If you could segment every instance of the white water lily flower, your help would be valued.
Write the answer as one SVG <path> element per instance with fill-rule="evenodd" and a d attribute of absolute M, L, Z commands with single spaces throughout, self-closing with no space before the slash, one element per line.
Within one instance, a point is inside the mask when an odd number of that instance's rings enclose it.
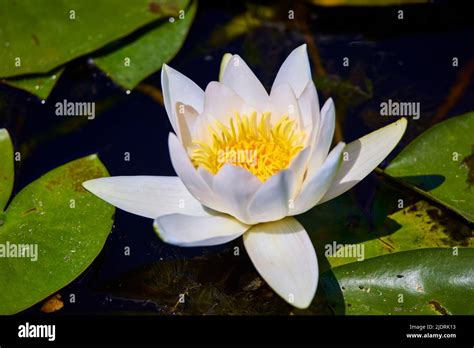
<path fill-rule="evenodd" d="M 320 111 L 317 92 L 312 80 L 306 45 L 302 45 L 291 53 L 280 68 L 269 94 L 239 55 L 224 55 L 219 82 L 210 82 L 204 91 L 188 78 L 165 64 L 162 70 L 162 86 L 166 110 L 175 133 L 169 134 L 169 148 L 172 164 L 178 177 L 145 176 L 111 177 L 91 180 L 84 183 L 86 189 L 118 208 L 142 216 L 155 219 L 154 225 L 158 234 L 165 242 L 184 247 L 209 246 L 229 242 L 241 236 L 248 254 L 259 273 L 277 294 L 297 308 L 307 308 L 315 295 L 318 279 L 318 268 L 315 250 L 305 229 L 293 216 L 302 213 L 347 191 L 370 173 L 392 150 L 400 140 L 406 128 L 406 120 L 402 119 L 348 144 L 339 143 L 329 152 L 335 128 L 335 109 L 332 99 L 327 100 Z"/>

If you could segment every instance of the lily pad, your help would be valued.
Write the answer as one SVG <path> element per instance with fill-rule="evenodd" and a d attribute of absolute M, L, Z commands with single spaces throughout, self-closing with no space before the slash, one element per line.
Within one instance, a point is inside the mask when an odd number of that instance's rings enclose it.
<path fill-rule="evenodd" d="M 455 117 L 438 124 L 423 133 L 401 151 L 385 170 L 387 174 L 413 188 L 420 193 L 458 213 L 470 221 L 474 221 L 474 111 L 461 116 Z"/>
<path fill-rule="evenodd" d="M 334 268 L 322 275 L 321 282 L 328 297 L 329 302 L 336 314 L 361 315 L 434 315 L 457 314 L 474 315 L 474 302 L 469 300 L 474 297 L 474 269 L 471 264 L 474 257 L 474 249 L 470 248 L 448 249 L 440 249 L 436 248 L 407 251 L 378 257 L 358 263 L 354 263 Z"/>
<path fill-rule="evenodd" d="M 319 263 L 322 270 L 387 254 L 414 249 L 443 247 L 450 248 L 454 246 L 465 247 L 474 247 L 474 232 L 467 224 L 426 201 L 420 199 L 415 195 L 401 191 L 385 183 L 379 183 L 375 197 L 372 203 L 370 217 L 365 215 L 355 202 L 346 194 L 313 209 L 298 218 L 306 228 L 316 248 Z"/>
<path fill-rule="evenodd" d="M 13 87 L 24 90 L 44 100 L 48 97 L 64 70 L 65 69 L 61 67 L 52 71 L 51 73 L 45 74 L 33 75 L 29 75 L 11 78 L 2 80 L 4 83 Z"/>
<path fill-rule="evenodd" d="M 187 0 L 107 0 L 94 2 L 92 9 L 90 1 L 74 0 L 54 0 L 46 2 L 31 0 L 20 1 L 4 0 L 0 13 L 0 22 L 2 26 L 0 33 L 0 44 L 2 48 L 2 54 L 0 58 L 0 77 L 9 77 L 27 74 L 46 73 L 71 60 L 96 50 L 115 40 L 130 34 L 139 28 L 155 20 L 177 15 L 179 9 L 185 7 Z"/>
<path fill-rule="evenodd" d="M 100 252 L 112 227 L 114 208 L 84 190 L 81 185 L 83 181 L 98 177 L 109 176 L 107 171 L 95 154 L 68 163 L 49 172 L 24 188 L 12 201 L 3 215 L 0 229 L 0 314 L 13 314 L 19 312 L 48 297 L 72 281 L 88 267 Z M 23 247 L 22 258 L 19 252 Z M 6 156 L 2 149 L 2 157 Z"/>
<path fill-rule="evenodd" d="M 156 25 L 130 43 L 123 46 L 104 55 L 99 56 L 94 59 L 95 64 L 117 83 L 127 89 L 132 89 L 147 76 L 161 69 L 162 65 L 172 59 L 182 46 L 193 21 L 197 7 L 197 1 L 192 1 L 187 8 L 179 8 L 185 11 L 181 13 L 182 18 L 177 16 Z"/>

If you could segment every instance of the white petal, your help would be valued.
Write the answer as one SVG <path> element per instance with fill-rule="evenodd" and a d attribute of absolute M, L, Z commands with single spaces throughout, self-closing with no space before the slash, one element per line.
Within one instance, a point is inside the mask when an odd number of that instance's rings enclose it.
<path fill-rule="evenodd" d="M 191 80 L 181 73 L 165 64 L 162 67 L 161 77 L 162 89 L 164 102 L 167 113 L 174 130 L 178 135 L 180 134 L 176 119 L 176 103 L 181 102 L 192 107 L 200 113 L 203 111 L 204 93 L 200 87 Z"/>
<path fill-rule="evenodd" d="M 288 168 L 293 172 L 295 177 L 295 181 L 291 195 L 290 199 L 293 199 L 300 189 L 304 178 L 307 167 L 307 163 L 312 150 L 311 146 L 307 146 L 307 147 L 300 151 L 300 153 L 293 159 Z"/>
<path fill-rule="evenodd" d="M 241 112 L 245 107 L 245 103 L 243 99 L 232 90 L 232 89 L 221 83 L 213 81 L 208 84 L 205 93 L 205 101 L 203 114 L 211 116 L 213 119 L 218 120 L 227 125 L 229 123 L 229 119 L 237 112 Z"/>
<path fill-rule="evenodd" d="M 262 184 L 258 178 L 244 168 L 232 165 L 233 164 L 225 164 L 214 177 L 213 182 L 213 191 L 218 197 L 220 204 L 217 210 L 231 215 L 237 218 L 244 223 L 250 223 L 247 209 L 252 197 Z"/>
<path fill-rule="evenodd" d="M 290 209 L 290 215 L 297 215 L 307 211 L 313 207 L 319 202 L 331 185 L 333 180 L 336 175 L 341 162 L 341 155 L 345 145 L 345 143 L 339 143 L 331 152 L 323 164 L 311 177 L 307 177 L 304 182 L 299 196 L 295 200 L 293 209 Z"/>
<path fill-rule="evenodd" d="M 208 215 L 199 201 L 194 198 L 189 192 L 178 177 L 152 176 L 119 176 L 115 177 L 107 177 L 90 180 L 83 183 L 83 186 L 89 191 L 95 195 L 118 208 L 128 212 L 149 218 L 155 218 L 164 215 L 174 213 L 180 213 L 199 216 L 203 216 Z"/>
<path fill-rule="evenodd" d="M 311 157 L 308 166 L 308 175 L 312 176 L 319 168 L 325 160 L 328 154 L 331 144 L 334 133 L 335 127 L 335 110 L 333 101 L 330 97 L 323 106 L 321 113 L 321 120 L 318 133 Z"/>
<path fill-rule="evenodd" d="M 222 82 L 223 74 L 228 63 L 231 59 L 232 58 L 232 54 L 230 53 L 225 53 L 222 58 L 220 66 L 219 75 L 219 81 Z"/>
<path fill-rule="evenodd" d="M 299 129 L 303 129 L 303 121 L 300 113 L 299 106 L 298 102 L 290 85 L 286 84 L 281 84 L 272 90 L 270 97 L 271 109 L 271 120 L 273 125 L 284 115 L 288 116 L 295 121 Z"/>
<path fill-rule="evenodd" d="M 407 122 L 404 118 L 366 135 L 355 141 L 348 144 L 344 150 L 348 155 L 348 160 L 343 162 L 330 188 L 320 202 L 321 203 L 336 197 L 350 189 L 364 178 L 371 172 L 385 159 L 398 143 L 406 130 Z"/>
<path fill-rule="evenodd" d="M 282 84 L 287 83 L 292 87 L 297 98 L 299 98 L 306 86 L 308 81 L 312 79 L 310 66 L 305 43 L 292 51 L 281 66 L 275 79 L 271 90 Z"/>
<path fill-rule="evenodd" d="M 197 172 L 182 145 L 177 138 L 175 134 L 171 133 L 170 132 L 168 141 L 169 145 L 169 150 L 172 164 L 177 174 L 191 194 L 204 205 L 213 209 L 215 206 L 211 189 Z"/>
<path fill-rule="evenodd" d="M 279 220 L 288 215 L 289 206 L 289 202 L 293 192 L 296 181 L 294 173 L 290 170 L 283 170 L 269 178 L 266 182 L 264 182 L 254 196 L 248 208 L 251 224 Z"/>
<path fill-rule="evenodd" d="M 154 229 L 162 240 L 167 243 L 184 247 L 209 246 L 223 244 L 235 239 L 242 235 L 249 227 L 233 218 L 225 215 L 219 215 L 202 217 L 198 217 L 180 214 L 172 214 L 157 218 L 154 223 Z"/>
<path fill-rule="evenodd" d="M 320 112 L 319 100 L 315 85 L 311 79 L 306 86 L 302 94 L 298 99 L 301 115 L 303 122 L 303 127 L 310 127 L 314 128 L 317 132 L 319 126 Z"/>
<path fill-rule="evenodd" d="M 299 308 L 305 308 L 309 306 L 315 294 L 318 280 L 318 268 L 315 250 L 307 233 L 299 222 L 291 216 L 279 221 L 255 225 L 243 236 L 244 245 L 254 265 L 261 276 L 275 292 L 292 305 Z"/>
<path fill-rule="evenodd" d="M 182 104 L 179 101 L 176 105 L 176 116 L 177 126 L 179 130 L 180 138 L 182 143 L 186 149 L 192 145 L 193 133 L 192 133 L 198 118 L 198 112 L 194 108 L 189 105 Z"/>
<path fill-rule="evenodd" d="M 262 111 L 267 107 L 268 101 L 268 94 L 259 80 L 241 57 L 234 54 L 226 64 L 224 72 L 222 76 L 222 82 L 227 86 L 234 90 L 239 96 L 245 100 L 245 102 L 251 105 L 260 111 Z"/>

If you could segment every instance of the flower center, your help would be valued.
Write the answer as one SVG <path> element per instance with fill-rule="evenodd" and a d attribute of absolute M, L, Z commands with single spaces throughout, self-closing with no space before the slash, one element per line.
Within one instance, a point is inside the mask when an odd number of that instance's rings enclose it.
<path fill-rule="evenodd" d="M 195 147 L 191 155 L 192 162 L 197 167 L 202 167 L 215 175 L 225 163 L 229 163 L 247 169 L 263 182 L 279 171 L 287 168 L 294 157 L 302 150 L 305 134 L 297 128 L 295 120 L 291 119 L 286 115 L 282 116 L 274 125 L 270 125 L 270 112 L 264 113 L 258 116 L 255 112 L 249 116 L 237 114 L 229 120 L 229 125 L 216 121 L 214 126 L 210 126 L 211 144 L 200 141 L 194 141 Z"/>

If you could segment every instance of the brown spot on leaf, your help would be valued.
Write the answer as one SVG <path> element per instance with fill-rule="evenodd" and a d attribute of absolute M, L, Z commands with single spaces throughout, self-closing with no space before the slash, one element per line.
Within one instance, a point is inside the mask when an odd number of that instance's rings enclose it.
<path fill-rule="evenodd" d="M 160 13 L 161 9 L 160 5 L 156 2 L 153 1 L 149 3 L 149 11 L 153 13 Z"/>
<path fill-rule="evenodd" d="M 40 41 L 39 43 L 39 39 L 35 34 L 31 34 L 33 35 L 31 36 L 33 40 L 36 45 L 39 45 Z"/>
<path fill-rule="evenodd" d="M 432 305 L 435 311 L 442 315 L 447 315 L 451 314 L 447 311 L 447 309 L 443 307 L 440 303 L 434 300 L 427 302 L 431 305 Z"/>
<path fill-rule="evenodd" d="M 471 229 L 466 225 L 452 218 L 441 210 L 433 207 L 426 211 L 430 218 L 439 224 L 439 225 L 444 226 L 443 231 L 449 238 L 446 242 L 452 241 L 452 246 L 458 245 L 463 246 L 469 246 L 470 238 L 474 237 Z"/>
<path fill-rule="evenodd" d="M 31 208 L 23 212 L 22 215 L 23 216 L 29 215 L 29 214 L 37 211 L 36 207 L 32 207 L 34 208 Z"/>
<path fill-rule="evenodd" d="M 468 156 L 463 159 L 462 164 L 466 166 L 468 169 L 469 170 L 468 173 L 466 182 L 470 185 L 474 185 L 474 145 L 472 151 L 471 155 Z"/>

